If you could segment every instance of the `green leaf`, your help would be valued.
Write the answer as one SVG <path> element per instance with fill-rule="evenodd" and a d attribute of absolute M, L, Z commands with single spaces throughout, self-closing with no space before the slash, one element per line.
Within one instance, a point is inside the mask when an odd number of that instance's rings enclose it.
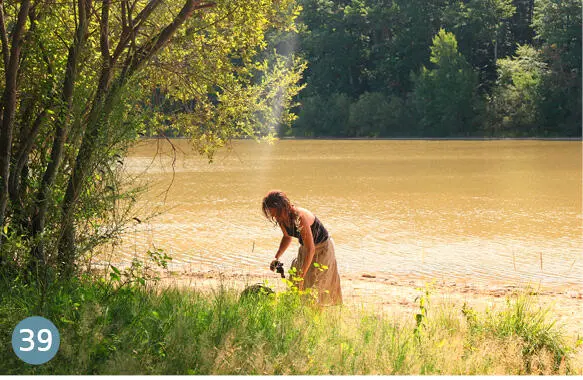
<path fill-rule="evenodd" d="M 69 324 L 74 324 L 74 321 L 70 320 L 63 316 L 63 317 L 60 318 L 60 320 L 62 323 Z"/>

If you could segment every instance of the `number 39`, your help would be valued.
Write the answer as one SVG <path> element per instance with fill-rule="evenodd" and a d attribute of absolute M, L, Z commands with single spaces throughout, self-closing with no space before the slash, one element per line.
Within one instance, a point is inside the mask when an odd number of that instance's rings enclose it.
<path fill-rule="evenodd" d="M 46 351 L 50 350 L 52 343 L 52 335 L 50 329 L 40 329 L 37 334 L 37 339 L 39 343 L 38 351 Z M 34 335 L 34 331 L 29 329 L 21 329 L 18 331 L 22 334 L 28 334 L 28 337 L 23 337 L 21 341 L 31 343 L 26 347 L 19 347 L 20 351 L 32 351 L 35 347 Z M 40 347 L 40 344 L 45 344 L 45 347 Z"/>

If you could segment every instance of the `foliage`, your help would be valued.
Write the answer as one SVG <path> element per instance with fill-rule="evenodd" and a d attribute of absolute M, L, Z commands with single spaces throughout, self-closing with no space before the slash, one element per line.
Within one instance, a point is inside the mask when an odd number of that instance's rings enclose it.
<path fill-rule="evenodd" d="M 507 374 L 581 374 L 570 354 L 575 347 L 564 341 L 548 314 L 512 303 L 503 311 L 482 313 L 471 310 L 476 319 L 466 320 L 460 311 L 451 308 L 426 312 L 422 334 L 416 334 L 414 324 L 363 309 L 345 307 L 313 308 L 312 301 L 295 292 L 286 292 L 257 297 L 239 297 L 236 291 L 222 286 L 205 293 L 189 289 L 144 287 L 140 285 L 117 287 L 104 279 L 84 277 L 67 283 L 54 283 L 42 299 L 36 288 L 18 280 L 0 283 L 0 325 L 9 327 L 0 331 L 0 340 L 9 343 L 11 330 L 25 315 L 41 315 L 53 321 L 60 331 L 61 345 L 57 356 L 42 366 L 26 365 L 13 354 L 8 343 L 1 346 L 0 374 L 159 374 L 172 375 L 245 374 L 249 375 L 322 374 Z"/>
<path fill-rule="evenodd" d="M 350 106 L 350 113 L 346 135 L 352 137 L 377 137 L 386 131 L 386 126 L 392 115 L 389 114 L 388 103 L 382 93 L 370 93 L 366 92 L 361 95 L 357 101 Z"/>
<path fill-rule="evenodd" d="M 534 304 L 532 298 L 522 295 L 514 300 L 507 299 L 507 308 L 498 312 L 489 311 L 484 315 L 479 315 L 469 307 L 464 307 L 463 312 L 467 319 L 469 329 L 477 336 L 483 336 L 494 337 L 498 339 L 517 338 L 521 343 L 521 351 L 524 362 L 525 373 L 536 373 L 537 369 L 533 367 L 536 355 L 543 351 L 551 355 L 551 363 L 553 371 L 558 371 L 561 366 L 565 365 L 564 361 L 570 350 L 564 342 L 564 338 L 556 327 L 556 320 L 549 318 L 550 308 L 541 308 Z M 470 346 L 476 344 L 475 340 L 469 342 Z"/>
<path fill-rule="evenodd" d="M 498 60 L 498 82 L 491 101 L 492 108 L 491 115 L 496 118 L 490 123 L 493 135 L 506 135 L 510 133 L 520 136 L 527 136 L 535 132 L 541 115 L 538 107 L 542 99 L 541 88 L 544 79 L 548 72 L 547 65 L 542 60 L 538 51 L 529 45 L 518 46 L 515 57 Z"/>
<path fill-rule="evenodd" d="M 274 3 L 270 1 L 226 2 L 217 5 L 216 12 L 207 14 L 172 41 L 182 53 L 177 57 L 175 51 L 167 50 L 158 56 L 155 65 L 151 65 L 144 75 L 144 80 L 153 88 L 162 88 L 165 98 L 161 106 L 167 103 L 176 103 L 175 107 L 165 110 L 161 131 L 169 124 L 181 135 L 190 137 L 200 153 L 212 158 L 213 153 L 233 138 L 248 137 L 258 138 L 276 133 L 278 128 L 289 124 L 296 117 L 288 111 L 293 105 L 292 99 L 302 87 L 296 85 L 304 68 L 303 62 L 292 54 L 282 55 L 275 51 L 264 53 L 268 43 L 264 36 L 274 28 L 274 19 L 282 19 L 280 28 L 292 32 L 295 28 L 291 17 L 298 12 L 292 1 Z M 226 14 L 230 22 L 222 22 Z M 146 104 L 145 111 L 154 105 Z"/>
<path fill-rule="evenodd" d="M 300 113 L 291 130 L 283 134 L 302 136 L 396 136 L 400 137 L 519 136 L 544 136 L 572 137 L 581 135 L 581 1 L 531 0 L 446 1 L 396 0 L 349 0 L 336 2 L 320 0 L 300 0 L 303 7 L 297 50 L 308 62 L 304 80 L 307 88 L 299 95 Z M 442 103 L 430 104 L 442 89 L 446 100 L 461 84 L 437 81 L 432 85 L 421 86 L 418 79 L 425 67 L 431 70 L 431 45 L 441 28 L 453 34 L 458 44 L 457 50 L 465 59 L 476 77 L 461 81 L 472 85 L 477 96 L 471 96 L 472 106 L 458 99 L 448 106 L 449 121 L 440 111 Z M 525 54 L 518 47 L 531 46 L 546 65 L 546 72 L 537 86 L 538 100 L 532 105 L 532 86 L 510 88 L 498 75 L 508 69 L 507 62 Z M 386 102 L 382 111 L 375 114 L 392 116 L 357 122 L 359 115 L 352 116 L 352 125 L 347 127 L 347 111 L 333 108 L 338 114 L 337 120 L 326 112 L 339 94 L 349 101 L 353 110 L 376 109 L 381 96 L 365 96 L 372 104 L 366 105 L 361 97 L 367 94 L 383 94 Z M 513 114 L 504 109 L 507 100 L 520 112 Z M 531 120 L 524 120 L 526 109 L 533 109 Z M 534 72 L 527 74 L 538 78 L 538 68 L 533 67 Z M 467 119 L 473 111 L 476 117 Z M 465 97 L 470 89 L 463 89 Z M 356 124 L 363 124 L 362 132 Z"/>
<path fill-rule="evenodd" d="M 380 137 L 393 136 L 398 137 L 415 135 L 415 131 L 411 130 L 410 126 L 412 118 L 404 101 L 397 96 L 386 97 L 382 92 L 366 92 L 360 96 L 358 100 L 354 101 L 345 94 L 336 93 L 326 98 L 319 96 L 303 97 L 299 106 L 298 119 L 286 134 L 299 136 L 318 137 L 340 136 L 349 137 Z"/>
<path fill-rule="evenodd" d="M 418 297 L 419 301 L 419 313 L 415 314 L 415 319 L 416 325 L 413 331 L 414 335 L 419 341 L 424 335 L 428 326 L 428 315 L 430 300 L 431 289 L 430 286 L 432 285 L 427 285 L 423 292 L 423 294 Z"/>
<path fill-rule="evenodd" d="M 479 69 L 480 77 L 480 83 L 484 84 L 484 90 L 492 85 L 496 78 L 496 67 L 498 58 L 510 55 L 515 47 L 510 32 L 511 25 L 510 21 L 516 10 L 512 0 L 475 0 L 466 2 L 453 2 L 445 11 L 447 15 L 446 20 L 447 29 L 453 32 L 459 41 L 459 49 L 468 60 L 472 67 Z"/>
<path fill-rule="evenodd" d="M 560 1 L 548 0 L 535 0 L 534 14 L 532 26 L 536 32 L 536 40 L 540 41 L 558 51 L 560 56 L 560 60 L 562 64 L 566 65 L 565 69 L 574 69 L 581 73 L 581 16 L 581 2 L 573 0 Z"/>
<path fill-rule="evenodd" d="M 541 46 L 543 58 L 550 70 L 549 74 L 545 77 L 541 87 L 540 114 L 541 112 L 540 128 L 547 134 L 556 134 L 557 129 L 570 136 L 581 136 L 582 105 L 581 101 L 582 95 L 582 20 L 581 1 L 564 1 L 537 0 L 534 8 L 533 27 L 537 34 L 535 38 Z"/>
<path fill-rule="evenodd" d="M 413 100 L 420 119 L 420 123 L 424 136 L 470 136 L 474 130 L 475 109 L 477 82 L 477 77 L 470 65 L 458 51 L 456 38 L 453 34 L 441 29 L 438 34 L 434 37 L 431 49 L 431 63 L 435 65 L 433 69 L 422 68 L 421 73 L 415 77 L 415 88 L 413 94 Z"/>
<path fill-rule="evenodd" d="M 267 49 L 266 34 L 293 33 L 299 9 L 294 1 L 240 0 L 163 2 L 159 0 L 117 1 L 35 2 L 0 2 L 0 31 L 3 63 L 0 67 L 0 88 L 3 92 L 0 114 L 0 225 L 8 231 L 0 241 L 0 266 L 16 266 L 13 276 L 26 267 L 32 273 L 43 272 L 71 276 L 78 260 L 98 246 L 115 240 L 134 217 L 132 207 L 140 190 L 125 170 L 123 157 L 141 135 L 162 133 L 169 127 L 175 133 L 189 136 L 199 152 L 211 158 L 216 149 L 239 137 L 268 138 L 293 120 L 293 98 L 301 88 L 298 82 L 305 64 L 292 54 L 283 55 Z"/>
<path fill-rule="evenodd" d="M 335 2 L 327 0 L 311 0 L 300 2 L 303 8 L 302 19 L 306 26 L 302 30 L 300 34 L 300 42 L 302 51 L 309 57 L 310 64 L 306 70 L 305 79 L 307 85 L 305 93 L 306 97 L 317 95 L 328 97 L 335 93 L 351 94 L 355 92 L 359 95 L 367 86 L 361 73 L 366 67 L 366 51 L 367 39 L 362 32 L 362 23 L 367 23 L 367 10 L 363 2 L 357 1 L 350 2 L 346 1 Z"/>
<path fill-rule="evenodd" d="M 107 269 L 111 269 L 109 276 L 109 285 L 113 285 L 116 289 L 115 291 L 119 291 L 120 288 L 138 285 L 145 286 L 149 283 L 157 283 L 160 279 L 157 269 L 168 270 L 168 261 L 173 260 L 161 249 L 147 251 L 147 256 L 152 263 L 145 262 L 137 258 L 132 259 L 130 266 L 121 270 L 110 264 L 108 265 Z"/>
<path fill-rule="evenodd" d="M 292 132 L 297 135 L 302 136 L 316 137 L 321 136 L 331 136 L 335 135 L 340 127 L 347 129 L 351 102 L 349 98 L 345 94 L 335 93 L 329 97 L 315 96 L 302 98 L 299 108 L 298 115 L 298 119 Z"/>

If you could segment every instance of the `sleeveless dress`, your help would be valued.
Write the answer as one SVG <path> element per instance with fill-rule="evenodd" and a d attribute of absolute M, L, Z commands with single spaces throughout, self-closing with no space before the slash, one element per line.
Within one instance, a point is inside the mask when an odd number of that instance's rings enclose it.
<path fill-rule="evenodd" d="M 319 302 L 324 305 L 338 305 L 342 304 L 342 294 L 339 275 L 335 253 L 334 242 L 323 225 L 316 217 L 311 227 L 313 238 L 314 236 L 315 251 L 312 263 L 316 263 L 328 267 L 323 271 L 311 264 L 307 272 L 304 276 L 304 289 L 313 288 L 317 289 Z M 289 235 L 298 238 L 300 245 L 297 256 L 292 262 L 291 267 L 296 269 L 299 272 L 302 268 L 309 250 L 304 246 L 300 232 L 295 224 L 291 227 L 284 226 Z"/>

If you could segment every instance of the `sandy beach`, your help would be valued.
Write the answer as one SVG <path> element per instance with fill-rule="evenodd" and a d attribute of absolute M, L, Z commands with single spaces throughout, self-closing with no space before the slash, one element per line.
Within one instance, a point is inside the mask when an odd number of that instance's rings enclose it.
<path fill-rule="evenodd" d="M 383 315 L 396 319 L 414 318 L 412 314 L 419 310 L 418 297 L 424 294 L 425 289 L 430 289 L 430 308 L 445 308 L 458 310 L 461 316 L 461 308 L 465 304 L 480 312 L 488 308 L 495 311 L 503 309 L 508 299 L 526 292 L 534 296 L 533 301 L 544 308 L 548 307 L 551 314 L 569 337 L 578 338 L 583 330 L 583 290 L 575 286 L 548 287 L 528 285 L 481 284 L 460 280 L 451 281 L 414 277 L 399 277 L 380 273 L 369 272 L 341 276 L 344 307 L 383 313 Z M 222 285 L 228 289 L 242 290 L 249 285 L 266 282 L 274 291 L 286 291 L 286 286 L 279 276 L 268 271 L 264 275 L 257 273 L 240 274 L 236 273 L 227 273 L 209 270 L 193 272 L 186 271 L 178 272 L 170 272 L 163 276 L 160 282 L 160 287 L 171 286 L 186 287 L 206 291 L 217 289 Z"/>

